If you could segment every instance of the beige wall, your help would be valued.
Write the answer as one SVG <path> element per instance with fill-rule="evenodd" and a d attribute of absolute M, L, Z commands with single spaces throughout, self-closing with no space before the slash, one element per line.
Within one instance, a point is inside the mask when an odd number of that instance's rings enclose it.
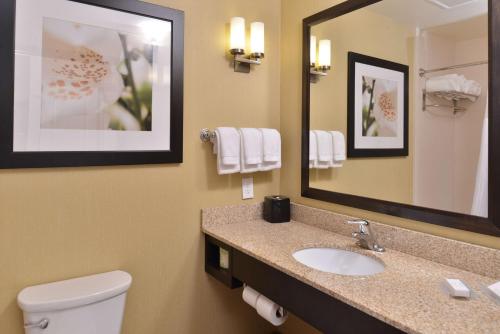
<path fill-rule="evenodd" d="M 320 24 L 313 27 L 311 33 L 319 39 L 330 39 L 332 44 L 332 67 L 327 76 L 321 77 L 317 83 L 311 83 L 311 96 L 310 121 L 312 130 L 335 130 L 347 135 L 348 52 L 355 52 L 407 65 L 410 67 L 410 83 L 413 83 L 413 49 L 411 36 L 407 26 L 399 23 L 392 19 L 367 9 L 363 9 Z M 412 203 L 412 162 L 413 150 L 410 149 L 408 157 L 374 158 L 351 158 L 345 161 L 342 168 L 320 169 L 310 169 L 310 186 L 315 188 L 403 203 Z M 412 125 L 413 103 L 409 102 L 410 125 Z"/>
<path fill-rule="evenodd" d="M 121 268 L 131 273 L 134 280 L 127 303 L 124 325 L 124 334 L 151 333 L 270 333 L 273 329 L 240 300 L 239 291 L 231 291 L 206 275 L 203 268 L 203 241 L 200 229 L 200 208 L 241 202 L 241 175 L 217 176 L 210 145 L 201 143 L 198 138 L 199 128 L 223 125 L 278 128 L 280 116 L 279 76 L 280 42 L 280 0 L 159 0 L 155 3 L 185 10 L 185 56 L 184 163 L 180 165 L 167 165 L 91 168 L 15 170 L 0 170 L 0 333 L 19 334 L 23 332 L 21 313 L 16 304 L 16 295 L 25 286 Z M 266 23 L 266 57 L 262 65 L 253 68 L 251 74 L 234 73 L 225 56 L 227 21 L 235 15 L 244 15 L 249 22 L 258 19 Z M 279 171 L 255 174 L 255 202 L 279 190 Z M 298 323 L 292 319 L 290 327 Z"/>
<path fill-rule="evenodd" d="M 376 220 L 393 225 L 406 227 L 415 230 L 465 241 L 496 248 L 500 248 L 500 238 L 496 238 L 468 232 L 398 218 L 343 206 L 300 197 L 300 150 L 301 140 L 300 136 L 301 130 L 301 85 L 302 74 L 301 70 L 302 50 L 301 40 L 302 36 L 302 20 L 306 17 L 341 2 L 340 0 L 320 0 L 310 1 L 290 0 L 282 2 L 282 21 L 281 76 L 281 131 L 285 141 L 284 150 L 284 163 L 286 167 L 282 169 L 280 178 L 285 182 L 281 182 L 281 193 L 291 196 L 294 201 L 312 206 L 329 210 Z"/>

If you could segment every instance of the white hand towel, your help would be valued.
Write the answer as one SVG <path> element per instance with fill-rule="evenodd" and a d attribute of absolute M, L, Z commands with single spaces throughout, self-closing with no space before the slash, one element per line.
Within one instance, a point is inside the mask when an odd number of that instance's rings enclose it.
<path fill-rule="evenodd" d="M 240 128 L 241 141 L 241 157 L 240 161 L 241 165 L 241 173 L 251 173 L 259 171 L 260 165 L 262 164 L 263 154 L 262 133 L 258 129 L 252 128 Z"/>
<path fill-rule="evenodd" d="M 263 161 L 260 167 L 260 171 L 267 171 L 281 168 L 281 137 L 279 132 L 274 129 L 269 129 L 263 128 L 258 130 L 260 130 L 262 135 L 263 149 Z"/>
<path fill-rule="evenodd" d="M 345 138 L 343 134 L 341 132 L 337 131 L 330 131 L 333 141 L 333 150 L 332 167 L 342 167 L 343 163 L 346 159 L 346 151 Z"/>
<path fill-rule="evenodd" d="M 317 166 L 318 159 L 317 140 L 316 135 L 313 131 L 309 131 L 309 168 L 316 168 Z"/>
<path fill-rule="evenodd" d="M 217 170 L 219 175 L 235 173 L 240 172 L 240 137 L 239 133 L 235 128 L 223 127 L 215 128 L 214 151 L 217 155 Z"/>
<path fill-rule="evenodd" d="M 313 130 L 315 133 L 317 141 L 318 161 L 317 168 L 322 169 L 326 169 L 330 167 L 332 163 L 333 155 L 333 137 L 329 132 L 320 130 Z"/>

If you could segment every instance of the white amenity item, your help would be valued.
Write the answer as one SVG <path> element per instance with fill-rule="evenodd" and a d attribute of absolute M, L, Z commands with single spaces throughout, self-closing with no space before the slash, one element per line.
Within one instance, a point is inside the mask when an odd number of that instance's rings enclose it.
<path fill-rule="evenodd" d="M 457 279 L 446 279 L 445 282 L 447 288 L 450 295 L 450 296 L 455 297 L 466 298 L 470 298 L 471 294 L 470 290 L 461 280 Z"/>
<path fill-rule="evenodd" d="M 492 297 L 496 299 L 499 303 L 500 301 L 500 281 L 499 281 L 487 287 L 488 290 Z"/>
<path fill-rule="evenodd" d="M 47 334 L 120 334 L 127 292 L 132 282 L 131 274 L 121 271 L 114 271 L 106 273 L 28 287 L 22 290 L 17 297 L 18 304 L 23 311 L 25 330 L 26 334 L 36 334 L 40 333 Z"/>
<path fill-rule="evenodd" d="M 309 248 L 294 252 L 293 257 L 299 262 L 311 268 L 330 273 L 351 276 L 363 276 L 374 275 L 383 271 L 384 271 L 384 264 L 381 262 L 371 257 L 345 250 L 330 248 Z"/>

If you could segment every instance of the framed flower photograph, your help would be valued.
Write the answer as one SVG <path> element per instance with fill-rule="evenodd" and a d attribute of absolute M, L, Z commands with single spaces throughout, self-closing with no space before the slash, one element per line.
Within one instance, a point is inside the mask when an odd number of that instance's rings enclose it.
<path fill-rule="evenodd" d="M 348 129 L 347 133 L 348 151 L 348 157 L 408 156 L 408 74 L 409 70 L 408 66 L 360 54 L 349 52 L 348 57 Z"/>
<path fill-rule="evenodd" d="M 134 0 L 120 1 L 106 0 L 5 0 L 0 3 L 0 26 L 4 36 L 0 42 L 0 67 L 4 76 L 1 82 L 0 112 L 0 168 L 15 168 L 78 166 L 165 163 L 182 163 L 183 77 L 183 43 L 184 13 L 180 11 Z"/>

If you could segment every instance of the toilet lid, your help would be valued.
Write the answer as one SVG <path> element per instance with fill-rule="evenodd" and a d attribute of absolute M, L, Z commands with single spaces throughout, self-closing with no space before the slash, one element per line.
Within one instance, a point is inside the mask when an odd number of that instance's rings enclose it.
<path fill-rule="evenodd" d="M 45 284 L 28 287 L 22 290 L 19 294 L 17 299 L 20 307 L 24 312 L 42 312 L 72 308 L 97 302 L 113 297 L 126 292 L 130 286 L 132 281 L 131 275 L 123 271 L 113 271 L 109 272 Z"/>

